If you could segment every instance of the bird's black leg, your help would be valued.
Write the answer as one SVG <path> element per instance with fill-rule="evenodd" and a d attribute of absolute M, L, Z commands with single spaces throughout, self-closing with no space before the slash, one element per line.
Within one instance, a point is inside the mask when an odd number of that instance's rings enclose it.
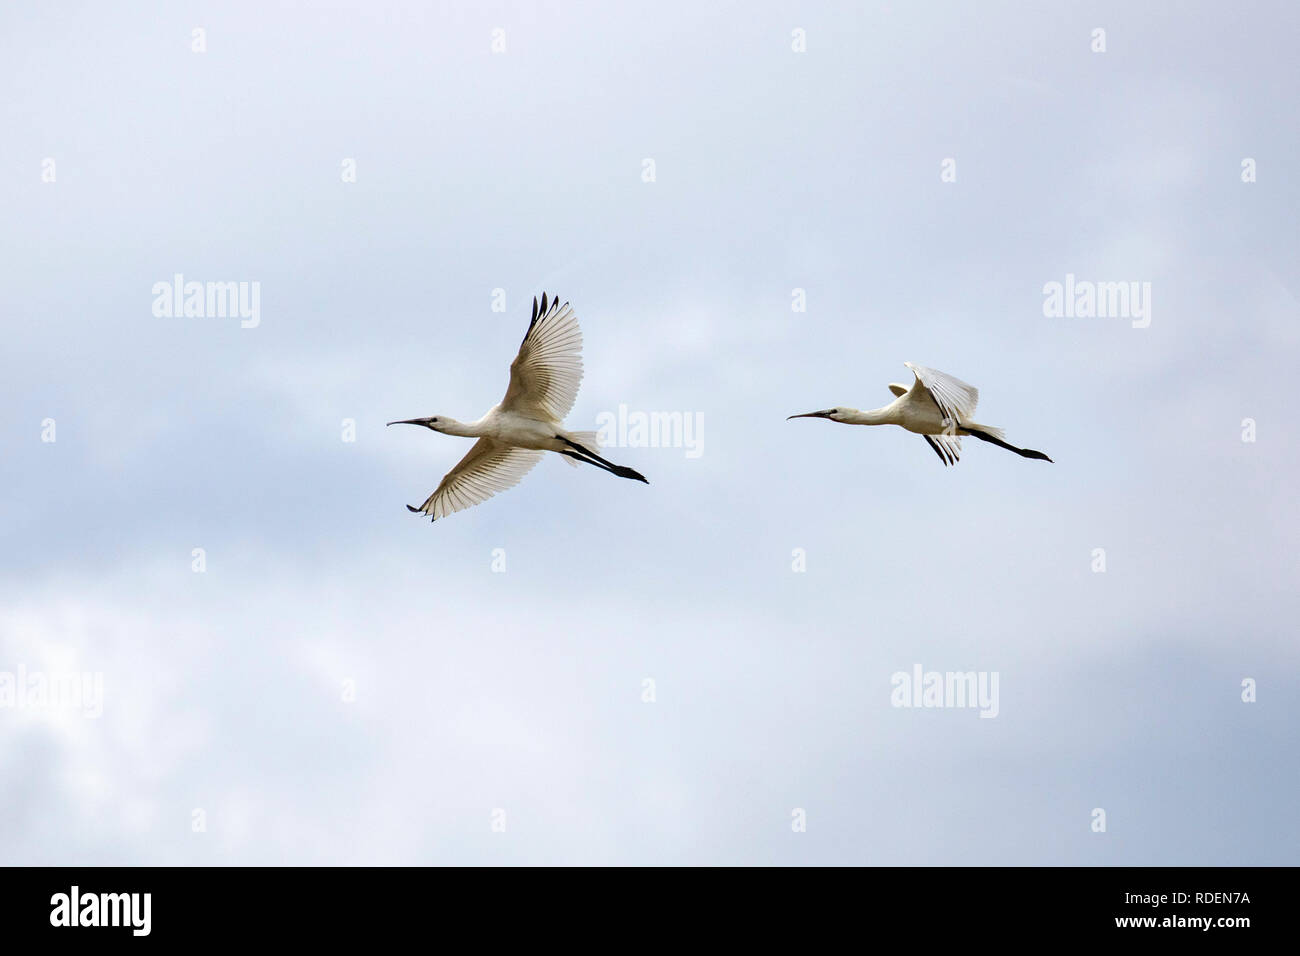
<path fill-rule="evenodd" d="M 636 480 L 649 484 L 648 480 L 633 469 L 613 463 L 605 459 L 598 454 L 578 444 L 563 436 L 557 435 L 557 437 L 577 453 L 571 455 L 567 452 L 561 452 L 579 460 L 586 460 L 620 477 Z"/>
<path fill-rule="evenodd" d="M 609 466 L 601 463 L 586 456 L 570 450 L 563 450 L 558 453 L 583 463 L 590 464 L 607 471 L 613 473 L 613 469 Z"/>
<path fill-rule="evenodd" d="M 991 443 L 1022 456 L 1022 457 L 1053 462 L 1048 456 L 1040 451 L 1016 447 L 990 434 L 964 426 L 966 433 L 986 442 Z"/>
<path fill-rule="evenodd" d="M 649 484 L 648 480 L 632 469 L 613 464 L 593 455 L 574 443 L 565 441 L 577 450 L 565 450 L 558 452 L 577 461 L 593 465 L 619 477 L 642 481 L 644 483 Z"/>
<path fill-rule="evenodd" d="M 574 449 L 582 455 L 586 456 L 604 464 L 612 468 L 617 466 L 605 459 L 597 453 L 590 450 L 562 436 L 555 436 L 564 442 L 571 448 Z"/>

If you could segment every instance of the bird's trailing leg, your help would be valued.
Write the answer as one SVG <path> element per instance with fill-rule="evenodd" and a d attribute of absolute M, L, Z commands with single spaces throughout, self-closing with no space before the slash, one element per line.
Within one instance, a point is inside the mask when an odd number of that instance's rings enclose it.
<path fill-rule="evenodd" d="M 570 450 L 564 450 L 559 453 L 576 460 L 592 464 L 619 477 L 636 480 L 649 484 L 646 478 L 631 468 L 617 465 L 563 436 L 555 436 L 568 445 Z"/>
<path fill-rule="evenodd" d="M 1026 458 L 1041 460 L 1053 462 L 1048 456 L 1040 451 L 1016 447 L 991 434 L 963 425 L 964 432 L 986 442 L 992 443 Z"/>
<path fill-rule="evenodd" d="M 632 469 L 621 466 L 607 464 L 574 451 L 564 449 L 560 454 L 580 462 L 590 464 L 617 476 L 641 481 L 648 484 L 648 480 Z"/>

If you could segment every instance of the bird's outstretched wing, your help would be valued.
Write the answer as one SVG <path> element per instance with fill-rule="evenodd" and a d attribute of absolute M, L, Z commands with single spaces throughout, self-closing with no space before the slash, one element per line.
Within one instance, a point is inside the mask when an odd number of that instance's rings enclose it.
<path fill-rule="evenodd" d="M 480 438 L 461 461 L 445 476 L 437 488 L 419 508 L 407 505 L 409 511 L 429 515 L 435 520 L 471 507 L 516 485 L 543 456 L 544 451 L 504 445 L 487 438 Z"/>
<path fill-rule="evenodd" d="M 912 370 L 918 383 L 913 388 L 920 387 L 927 391 L 946 419 L 950 419 L 953 431 L 961 423 L 972 421 L 979 394 L 975 387 L 942 372 L 906 362 L 905 366 Z"/>
<path fill-rule="evenodd" d="M 961 440 L 960 436 L 954 435 L 924 435 L 925 440 L 941 459 L 945 466 L 954 465 L 960 460 Z"/>
<path fill-rule="evenodd" d="M 544 293 L 540 304 L 534 299 L 532 321 L 512 364 L 508 390 L 500 405 L 501 410 L 560 421 L 572 410 L 583 375 L 582 336 L 575 313 L 567 302 L 561 306 L 557 298 L 549 304 Z"/>

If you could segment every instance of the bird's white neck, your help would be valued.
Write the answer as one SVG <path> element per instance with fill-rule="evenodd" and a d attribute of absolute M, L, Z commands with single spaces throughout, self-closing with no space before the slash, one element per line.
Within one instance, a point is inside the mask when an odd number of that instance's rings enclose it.
<path fill-rule="evenodd" d="M 452 419 L 440 416 L 436 430 L 444 434 L 459 437 L 480 437 L 485 433 L 479 423 L 465 423 Z"/>
<path fill-rule="evenodd" d="M 879 425 L 895 423 L 896 419 L 891 412 L 891 405 L 881 408 L 866 410 L 848 410 L 841 416 L 841 420 L 845 423 L 861 425 Z"/>

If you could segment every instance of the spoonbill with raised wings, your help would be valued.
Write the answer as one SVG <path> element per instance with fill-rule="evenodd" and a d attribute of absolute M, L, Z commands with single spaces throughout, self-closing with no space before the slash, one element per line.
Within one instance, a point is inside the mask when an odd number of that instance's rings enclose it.
<path fill-rule="evenodd" d="M 842 407 L 791 416 L 787 419 L 817 417 L 848 424 L 867 425 L 898 425 L 909 431 L 922 435 L 946 466 L 956 464 L 960 457 L 961 437 L 969 435 L 1011 451 L 1023 457 L 1051 462 L 1047 455 L 1039 451 L 1017 447 L 1006 442 L 1002 429 L 974 423 L 973 418 L 979 395 L 977 388 L 944 373 L 908 362 L 904 364 L 914 373 L 915 381 L 911 388 L 893 382 L 888 387 L 897 398 L 887 406 L 867 411 Z"/>
<path fill-rule="evenodd" d="M 540 304 L 534 297 L 531 323 L 511 366 L 509 386 L 503 400 L 475 422 L 463 423 L 443 415 L 386 423 L 419 425 L 444 434 L 479 438 L 468 453 L 446 476 L 419 508 L 407 504 L 408 510 L 438 519 L 475 505 L 517 484 L 548 450 L 564 455 L 575 468 L 578 462 L 590 463 L 619 477 L 649 482 L 635 470 L 611 463 L 599 454 L 595 431 L 569 432 L 562 423 L 574 404 L 583 374 L 581 333 L 573 308 L 543 294 Z"/>

